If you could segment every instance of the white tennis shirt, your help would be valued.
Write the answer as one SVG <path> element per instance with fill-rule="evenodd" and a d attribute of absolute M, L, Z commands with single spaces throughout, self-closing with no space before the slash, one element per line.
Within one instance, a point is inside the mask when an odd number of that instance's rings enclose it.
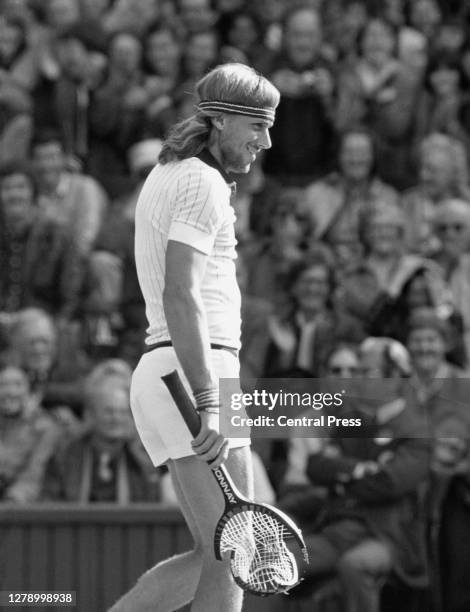
<path fill-rule="evenodd" d="M 231 191 L 226 173 L 206 148 L 199 156 L 155 166 L 145 181 L 136 206 L 135 227 L 135 256 L 138 279 L 145 301 L 148 324 L 146 344 L 151 344 L 170 339 L 163 307 L 163 296 L 166 250 L 169 239 L 188 245 L 209 256 L 201 288 L 201 293 L 206 313 L 211 342 L 222 344 L 235 348 L 240 348 L 240 312 L 241 298 L 235 273 L 236 241 L 234 227 L 235 215 L 230 202 Z"/>

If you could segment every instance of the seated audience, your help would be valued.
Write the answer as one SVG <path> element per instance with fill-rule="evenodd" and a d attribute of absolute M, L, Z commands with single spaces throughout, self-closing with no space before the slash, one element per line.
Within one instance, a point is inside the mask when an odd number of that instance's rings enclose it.
<path fill-rule="evenodd" d="M 419 151 L 419 164 L 417 182 L 415 186 L 404 192 L 402 199 L 402 206 L 406 219 L 406 247 L 411 252 L 431 255 L 437 249 L 437 241 L 433 232 L 433 218 L 441 202 L 446 200 L 455 198 L 470 202 L 470 195 L 468 181 L 467 162 L 464 150 L 460 143 L 448 136 L 436 133 L 428 136 L 422 141 Z"/>
<path fill-rule="evenodd" d="M 91 136 L 93 141 L 93 150 L 89 162 L 89 172 L 98 179 L 112 198 L 116 198 L 129 188 L 130 184 L 127 162 L 127 151 L 140 137 L 145 118 L 145 109 L 148 102 L 148 94 L 144 86 L 144 75 L 142 69 L 142 45 L 140 39 L 130 33 L 115 33 L 109 43 L 109 59 L 104 77 L 95 90 L 89 104 L 89 119 Z"/>
<path fill-rule="evenodd" d="M 460 337 L 462 326 L 461 316 L 455 310 L 450 292 L 447 288 L 442 272 L 437 264 L 419 255 L 408 254 L 405 245 L 406 220 L 402 210 L 398 207 L 379 203 L 374 211 L 370 212 L 365 222 L 364 239 L 366 254 L 362 260 L 358 259 L 356 266 L 351 266 L 338 277 L 338 287 L 334 298 L 338 308 L 358 318 L 372 335 L 383 335 L 390 336 L 404 342 L 405 328 L 404 324 L 412 309 L 421 305 L 428 305 L 436 308 L 442 317 L 449 318 L 455 331 L 455 346 L 451 347 L 455 358 L 462 364 L 465 360 L 465 354 Z"/>
<path fill-rule="evenodd" d="M 153 466 L 147 454 L 137 438 L 129 403 L 130 368 L 125 364 L 113 362 L 109 363 L 104 362 L 91 373 L 85 385 L 84 416 L 88 426 L 86 433 L 73 441 L 49 462 L 44 491 L 44 498 L 84 503 L 95 502 L 111 502 L 123 505 L 133 502 L 152 501 L 160 501 L 160 474 Z"/>
<path fill-rule="evenodd" d="M 102 187 L 91 177 L 77 172 L 70 172 L 67 168 L 67 162 L 60 135 L 57 131 L 49 130 L 38 134 L 34 137 L 31 148 L 33 166 L 37 180 L 38 192 L 37 204 L 39 209 L 46 218 L 55 220 L 65 227 L 67 232 L 72 238 L 81 257 L 87 256 L 100 229 L 108 204 L 108 198 Z"/>
<path fill-rule="evenodd" d="M 320 376 L 320 366 L 331 347 L 340 340 L 353 342 L 362 340 L 364 334 L 359 325 L 347 314 L 338 312 L 333 308 L 332 299 L 334 291 L 333 269 L 328 259 L 319 253 L 292 266 L 289 272 L 288 296 L 289 300 L 287 306 L 271 316 L 268 325 L 269 341 L 265 358 L 265 376 L 270 377 Z"/>
<path fill-rule="evenodd" d="M 12 162 L 0 167 L 0 312 L 13 312 L 26 307 L 39 307 L 64 320 L 70 319 L 76 312 L 81 281 L 81 271 L 80 262 L 76 249 L 64 228 L 55 220 L 46 218 L 36 206 L 36 183 L 28 165 L 22 162 Z"/>
<path fill-rule="evenodd" d="M 328 441 L 328 433 L 325 427 L 322 431 L 318 429 L 315 437 L 293 437 L 288 439 L 287 464 L 280 491 L 279 505 L 285 511 L 295 516 L 296 520 L 302 525 L 311 525 L 316 519 L 317 513 L 320 509 L 327 491 L 324 487 L 311 484 L 307 474 L 307 467 L 308 459 L 311 454 L 320 452 Z M 333 347 L 326 357 L 321 369 L 321 376 L 340 379 L 349 379 L 359 376 L 361 372 L 361 367 L 359 349 L 357 345 L 340 342 Z"/>
<path fill-rule="evenodd" d="M 0 500 L 24 504 L 37 501 L 40 495 L 47 463 L 56 450 L 60 436 L 60 429 L 49 415 L 43 411 L 36 398 L 31 392 L 26 373 L 14 366 L 2 364 L 0 368 Z"/>
<path fill-rule="evenodd" d="M 408 321 L 407 330 L 407 347 L 410 353 L 412 368 L 412 374 L 410 381 L 413 396 L 416 407 L 427 421 L 431 433 L 436 431 L 439 423 L 447 414 L 449 406 L 449 401 L 452 402 L 452 380 L 467 378 L 468 375 L 466 371 L 449 363 L 446 358 L 446 351 L 449 334 L 449 330 L 445 320 L 441 319 L 433 309 L 427 308 L 419 308 L 413 313 Z M 458 401 L 454 406 L 459 406 Z M 455 389 L 459 389 L 458 384 Z"/>
<path fill-rule="evenodd" d="M 403 394 L 402 368 L 396 368 L 390 360 L 387 402 L 376 405 L 345 406 L 341 416 L 362 419 L 362 431 L 367 433 L 367 437 L 343 437 L 348 431 L 339 427 L 332 433 L 330 441 L 322 451 L 311 455 L 308 462 L 307 473 L 312 484 L 327 487 L 328 492 L 314 529 L 305 536 L 310 559 L 305 586 L 300 587 L 300 592 L 307 587 L 309 580 L 323 576 L 334 575 L 338 577 L 345 612 L 378 612 L 380 608 L 380 592 L 385 582 L 391 575 L 412 589 L 427 585 L 425 537 L 425 526 L 420 491 L 427 480 L 429 465 L 429 442 L 422 436 L 423 424 L 412 403 L 408 403 Z"/>
<path fill-rule="evenodd" d="M 304 219 L 297 213 L 297 206 L 299 199 L 299 190 L 290 188 L 283 188 L 280 192 L 275 206 L 271 213 L 268 234 L 265 238 L 258 241 L 249 241 L 242 247 L 241 254 L 245 259 L 248 270 L 248 275 L 246 291 L 249 295 L 268 300 L 274 305 L 282 304 L 285 300 L 285 284 L 289 276 L 291 266 L 302 261 L 305 256 L 305 242 L 307 233 Z"/>
<path fill-rule="evenodd" d="M 32 390 L 40 400 L 42 406 L 74 429 L 78 424 L 73 415 L 80 416 L 83 408 L 83 379 L 88 369 L 88 361 L 81 351 L 76 326 L 72 325 L 58 327 L 50 316 L 46 312 L 32 308 L 19 311 L 13 321 L 9 335 L 9 361 L 19 366 L 26 372 Z"/>
<path fill-rule="evenodd" d="M 413 144 L 417 127 L 417 103 L 421 96 L 424 68 L 404 62 L 396 53 L 398 42 L 397 34 L 392 25 L 379 17 L 369 19 L 360 34 L 358 44 L 358 58 L 341 69 L 338 79 L 336 126 L 341 131 L 359 123 L 366 125 L 374 134 L 378 143 L 377 158 L 378 173 L 386 181 L 400 190 L 413 185 Z"/>
<path fill-rule="evenodd" d="M 405 343 L 407 336 L 407 322 L 415 310 L 424 307 L 432 308 L 438 317 L 446 323 L 449 332 L 446 355 L 449 361 L 458 366 L 465 367 L 467 360 L 467 352 L 463 339 L 464 324 L 462 316 L 455 306 L 455 301 L 445 281 L 441 270 L 431 261 L 423 258 L 408 256 L 408 259 L 397 273 L 396 282 L 391 283 L 387 291 L 383 290 L 377 297 L 371 306 L 368 316 L 368 330 L 373 335 L 384 335 Z"/>
<path fill-rule="evenodd" d="M 362 128 L 349 128 L 342 136 L 339 143 L 338 170 L 332 173 L 307 187 L 299 204 L 299 210 L 310 219 L 312 230 L 312 237 L 317 240 L 323 240 L 334 247 L 347 234 L 351 240 L 362 240 L 365 217 L 378 204 L 397 204 L 398 196 L 395 190 L 381 181 L 375 174 L 375 152 L 371 133 Z"/>
<path fill-rule="evenodd" d="M 276 112 L 276 121 L 271 131 L 272 139 L 272 147 L 266 154 L 264 167 L 267 174 L 276 178 L 284 185 L 302 187 L 324 175 L 331 169 L 335 134 L 331 113 L 334 89 L 334 70 L 323 51 L 322 21 L 320 13 L 312 8 L 294 5 L 286 13 L 283 23 L 282 48 L 278 55 L 272 58 L 272 67 L 268 74 L 281 93 L 281 100 Z"/>

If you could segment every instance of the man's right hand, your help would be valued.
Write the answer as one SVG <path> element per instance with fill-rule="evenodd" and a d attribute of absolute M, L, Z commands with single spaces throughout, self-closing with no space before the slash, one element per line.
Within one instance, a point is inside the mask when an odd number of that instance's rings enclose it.
<path fill-rule="evenodd" d="M 192 442 L 192 446 L 194 451 L 200 458 L 208 463 L 211 469 L 217 469 L 227 459 L 229 450 L 228 445 L 228 439 L 225 439 L 223 435 L 219 433 L 219 415 L 217 414 L 200 411 L 201 425 L 201 429 L 198 435 Z"/>

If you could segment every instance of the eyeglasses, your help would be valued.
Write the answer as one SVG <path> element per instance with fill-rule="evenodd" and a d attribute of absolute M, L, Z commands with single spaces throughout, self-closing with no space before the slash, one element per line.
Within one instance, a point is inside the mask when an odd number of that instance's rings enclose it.
<path fill-rule="evenodd" d="M 463 224 L 455 223 L 443 223 L 437 225 L 437 231 L 441 233 L 452 232 L 456 233 L 460 233 L 467 229 L 467 226 Z"/>
<path fill-rule="evenodd" d="M 334 375 L 337 375 L 341 376 L 347 374 L 351 375 L 355 375 L 359 373 L 360 372 L 360 368 L 353 366 L 330 366 L 329 369 L 330 373 Z"/>

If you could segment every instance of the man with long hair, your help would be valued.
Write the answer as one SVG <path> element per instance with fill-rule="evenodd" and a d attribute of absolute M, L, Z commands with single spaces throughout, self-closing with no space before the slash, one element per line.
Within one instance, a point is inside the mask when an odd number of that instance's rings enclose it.
<path fill-rule="evenodd" d="M 197 83 L 196 90 L 199 101 L 194 115 L 174 126 L 162 148 L 158 163 L 145 182 L 136 207 L 135 255 L 139 281 L 146 304 L 148 323 L 147 352 L 143 355 L 133 375 L 131 394 L 132 409 L 139 434 L 155 466 L 167 462 L 181 509 L 195 542 L 193 550 L 162 562 L 144 574 L 133 589 L 112 608 L 112 612 L 171 612 L 192 601 L 192 612 L 240 612 L 242 604 L 242 592 L 231 576 L 228 561 L 215 561 L 213 550 L 214 530 L 224 508 L 222 496 L 209 468 L 215 469 L 224 462 L 241 492 L 250 497 L 253 486 L 248 439 L 225 439 L 218 430 L 219 404 L 218 384 L 220 378 L 239 377 L 240 295 L 235 276 L 235 252 L 234 213 L 230 205 L 231 187 L 230 173 L 247 173 L 259 152 L 272 146 L 269 136 L 280 94 L 269 81 L 244 64 L 219 65 Z M 201 420 L 201 431 L 194 441 L 159 377 L 177 368 L 194 398 Z"/>

